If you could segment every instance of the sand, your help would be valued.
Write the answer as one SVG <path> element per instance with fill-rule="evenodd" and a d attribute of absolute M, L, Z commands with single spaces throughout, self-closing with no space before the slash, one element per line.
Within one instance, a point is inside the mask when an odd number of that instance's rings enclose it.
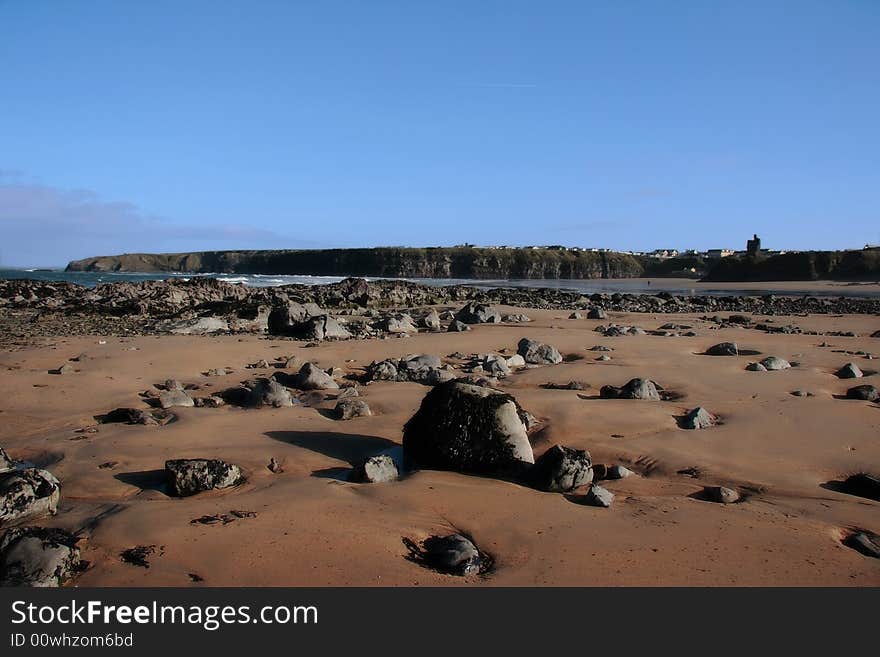
<path fill-rule="evenodd" d="M 59 514 L 40 523 L 83 532 L 83 556 L 91 565 L 75 582 L 82 586 L 252 586 L 771 585 L 880 586 L 880 563 L 840 544 L 853 526 L 880 533 L 880 503 L 834 491 L 823 484 L 859 471 L 880 469 L 880 405 L 834 398 L 856 382 L 837 379 L 832 372 L 852 359 L 865 370 L 880 369 L 880 362 L 833 352 L 837 349 L 880 351 L 880 339 L 768 334 L 743 328 L 718 329 L 694 316 L 609 313 L 609 320 L 654 329 L 667 322 L 692 324 L 698 337 L 637 336 L 604 338 L 593 330 L 599 321 L 565 319 L 567 312 L 523 310 L 536 321 L 522 325 L 482 325 L 465 334 L 423 334 L 405 339 L 335 342 L 308 348 L 301 342 L 247 336 L 102 338 L 98 336 L 58 339 L 0 355 L 0 444 L 14 457 L 47 466 L 63 484 Z M 595 463 L 623 463 L 639 475 L 603 484 L 617 496 L 611 509 L 588 508 L 567 495 L 539 492 L 510 482 L 446 472 L 420 471 L 391 484 L 354 484 L 342 480 L 353 461 L 400 443 L 401 429 L 429 388 L 413 383 L 380 382 L 360 389 L 376 415 L 343 422 L 328 418 L 332 398 L 315 407 L 245 410 L 231 407 L 175 409 L 180 420 L 163 427 L 104 424 L 94 433 L 74 433 L 95 424 L 94 416 L 121 406 L 145 407 L 137 394 L 170 377 L 202 385 L 205 394 L 267 372 L 243 369 L 246 363 L 287 355 L 354 372 L 375 359 L 419 353 L 514 351 L 521 336 L 539 339 L 585 359 L 518 372 L 500 384 L 543 423 L 535 438 L 536 455 L 556 443 L 590 450 Z M 464 530 L 497 561 L 490 576 L 462 578 L 439 574 L 406 560 L 403 539 Z M 237 488 L 174 500 L 152 486 L 166 458 L 217 457 L 241 465 L 249 479 Z M 595 399 L 602 384 L 621 385 L 634 376 L 646 376 L 685 396 L 674 403 Z M 794 370 L 758 373 L 743 370 L 752 357 L 699 356 L 708 345 L 725 341 L 800 363 Z M 868 316 L 774 318 L 807 329 L 852 331 L 865 336 L 880 328 L 880 319 Z M 674 417 L 700 405 L 723 418 L 723 425 L 700 431 L 680 430 Z M 692 497 L 710 483 L 732 486 L 748 493 L 746 502 L 724 506 Z M 147 569 L 122 562 L 119 552 L 138 545 L 157 546 Z M 254 511 L 257 516 L 211 525 L 191 524 L 191 519 L 233 510 Z M 541 383 L 583 380 L 592 386 L 585 392 L 541 389 Z M 588 348 L 601 343 L 615 348 L 610 362 L 596 362 Z M 47 373 L 84 352 L 71 375 Z M 235 371 L 226 377 L 205 377 L 200 372 L 226 365 Z M 282 463 L 278 475 L 266 468 L 271 457 Z M 856 381 L 880 386 L 880 374 Z M 813 397 L 792 397 L 796 388 L 813 392 Z M 677 472 L 698 467 L 698 479 Z"/>

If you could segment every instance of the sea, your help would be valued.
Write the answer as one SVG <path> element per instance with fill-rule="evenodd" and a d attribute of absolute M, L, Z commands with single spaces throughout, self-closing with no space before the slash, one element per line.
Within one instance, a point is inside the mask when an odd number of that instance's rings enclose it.
<path fill-rule="evenodd" d="M 443 278 L 407 278 L 399 279 L 432 286 L 466 285 L 485 289 L 502 287 L 547 288 L 580 292 L 584 294 L 607 293 L 653 294 L 667 292 L 678 295 L 710 295 L 717 296 L 761 294 L 864 297 L 877 296 L 875 289 L 864 285 L 843 283 L 826 287 L 791 284 L 782 289 L 763 286 L 759 283 L 726 284 L 718 287 L 688 279 L 593 279 L 583 280 L 561 279 L 475 279 Z M 291 284 L 314 285 L 339 282 L 346 277 L 333 276 L 208 273 L 202 274 L 182 273 L 90 272 L 69 272 L 62 269 L 0 269 L 0 279 L 26 279 L 69 282 L 88 287 L 94 287 L 100 284 L 127 281 L 134 282 L 173 279 L 187 280 L 200 277 L 212 278 L 253 287 L 271 287 Z M 376 277 L 363 277 L 367 280 L 380 280 Z"/>

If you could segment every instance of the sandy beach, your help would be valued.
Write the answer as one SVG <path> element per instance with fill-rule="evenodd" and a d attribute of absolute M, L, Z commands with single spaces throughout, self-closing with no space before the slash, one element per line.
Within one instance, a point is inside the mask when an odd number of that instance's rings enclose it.
<path fill-rule="evenodd" d="M 855 383 L 878 383 L 875 362 L 855 353 L 878 351 L 876 315 L 774 317 L 776 324 L 795 323 L 806 331 L 853 331 L 858 337 L 771 334 L 747 328 L 720 327 L 693 314 L 610 313 L 607 320 L 568 319 L 567 311 L 502 308 L 504 313 L 525 312 L 534 320 L 523 324 L 482 324 L 465 333 L 422 333 L 403 338 L 308 343 L 255 335 L 37 338 L 31 344 L 0 353 L 0 443 L 12 457 L 46 467 L 62 482 L 59 513 L 39 523 L 82 533 L 82 556 L 90 565 L 74 582 L 83 586 L 312 586 L 711 585 L 880 586 L 880 562 L 841 544 L 853 528 L 880 532 L 880 502 L 835 491 L 833 482 L 857 472 L 876 472 L 880 460 L 880 404 L 837 398 Z M 422 469 L 386 485 L 346 482 L 347 471 L 360 459 L 400 445 L 403 427 L 430 388 L 419 383 L 376 381 L 358 388 L 374 415 L 340 422 L 331 413 L 338 390 L 315 392 L 294 408 L 174 408 L 178 420 L 162 427 L 96 423 L 95 417 L 118 407 L 146 407 L 140 393 L 169 378 L 199 386 L 198 394 L 209 394 L 263 374 L 245 364 L 292 356 L 285 371 L 293 373 L 306 361 L 341 369 L 336 378 L 361 374 L 370 361 L 433 353 L 460 370 L 464 361 L 448 354 L 513 353 L 523 336 L 557 346 L 567 362 L 515 371 L 497 385 L 541 422 L 531 436 L 536 456 L 555 444 L 589 450 L 593 463 L 623 464 L 637 475 L 602 484 L 616 496 L 610 509 L 579 504 L 576 495 L 542 492 L 507 480 Z M 496 562 L 486 576 L 464 578 L 440 574 L 407 560 L 404 542 L 456 531 L 467 532 Z M 159 484 L 166 459 L 216 457 L 241 466 L 245 484 L 181 499 L 169 497 Z M 681 397 L 673 401 L 598 399 L 600 386 L 623 384 L 633 377 L 648 377 Z M 647 335 L 604 337 L 593 329 L 609 321 L 653 330 L 670 321 L 693 326 L 694 337 Z M 699 405 L 719 416 L 720 425 L 697 431 L 680 429 L 675 418 Z M 724 505 L 698 499 L 705 485 L 727 485 L 743 494 L 741 503 Z M 785 371 L 746 372 L 747 363 L 773 354 L 797 364 Z M 723 357 L 701 355 L 707 347 L 727 340 L 761 355 Z M 119 553 L 137 546 L 153 547 L 146 568 L 122 561 Z M 857 363 L 867 376 L 855 382 L 836 378 L 835 371 L 849 361 Z M 576 381 L 590 384 L 582 391 L 544 389 L 541 384 Z M 611 361 L 597 361 L 594 345 L 610 346 Z M 48 372 L 69 361 L 75 371 L 60 376 Z M 203 525 L 193 519 L 225 514 L 226 520 Z M 205 376 L 213 368 L 229 368 L 227 376 Z M 273 473 L 266 466 L 274 457 L 282 471 Z"/>

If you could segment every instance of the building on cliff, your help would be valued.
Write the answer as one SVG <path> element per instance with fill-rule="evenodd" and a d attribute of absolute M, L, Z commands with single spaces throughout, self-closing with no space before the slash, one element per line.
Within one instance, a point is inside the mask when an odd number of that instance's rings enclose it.
<path fill-rule="evenodd" d="M 753 234 L 753 239 L 747 240 L 747 246 L 746 251 L 748 256 L 756 256 L 760 254 L 761 248 L 761 241 L 757 234 Z"/>

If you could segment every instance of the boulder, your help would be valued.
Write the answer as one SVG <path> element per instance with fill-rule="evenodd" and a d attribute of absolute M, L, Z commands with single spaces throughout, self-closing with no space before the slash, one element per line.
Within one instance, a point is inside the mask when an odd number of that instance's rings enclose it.
<path fill-rule="evenodd" d="M 613 480 L 626 478 L 632 475 L 634 473 L 623 465 L 615 464 L 606 469 L 606 479 Z"/>
<path fill-rule="evenodd" d="M 117 408 L 104 415 L 96 417 L 101 424 L 110 423 L 118 423 L 137 424 L 151 426 L 165 425 L 177 418 L 171 411 L 164 409 L 156 409 L 150 410 L 130 408 Z"/>
<path fill-rule="evenodd" d="M 457 319 L 455 319 L 450 323 L 448 328 L 448 332 L 460 332 L 471 331 L 470 326 L 463 322 Z"/>
<path fill-rule="evenodd" d="M 697 407 L 690 411 L 681 419 L 680 424 L 681 428 L 693 430 L 707 428 L 716 425 L 717 418 L 702 407 Z"/>
<path fill-rule="evenodd" d="M 745 370 L 751 371 L 766 372 L 767 368 L 763 364 L 759 362 L 751 362 L 747 364 Z"/>
<path fill-rule="evenodd" d="M 319 315 L 324 313 L 312 303 L 308 307 L 294 301 L 290 301 L 285 303 L 279 304 L 273 307 L 269 314 L 267 322 L 268 328 L 268 332 L 273 335 L 294 335 L 300 328 L 303 322 L 310 318 L 313 314 Z"/>
<path fill-rule="evenodd" d="M 619 387 L 607 385 L 600 388 L 600 398 L 607 399 L 634 399 L 654 401 L 659 401 L 661 398 L 657 388 L 656 383 L 649 379 L 639 378 L 634 378 L 627 382 L 623 387 Z"/>
<path fill-rule="evenodd" d="M 559 351 L 555 347 L 526 338 L 522 338 L 518 343 L 517 352 L 528 364 L 557 364 L 562 362 L 563 358 Z"/>
<path fill-rule="evenodd" d="M 855 363 L 851 362 L 845 365 L 836 372 L 836 376 L 842 379 L 862 378 L 865 375 Z"/>
<path fill-rule="evenodd" d="M 737 356 L 739 353 L 737 344 L 732 342 L 722 342 L 709 347 L 705 352 L 706 355 L 719 356 Z"/>
<path fill-rule="evenodd" d="M 528 474 L 528 482 L 536 488 L 551 492 L 563 492 L 570 491 L 579 486 L 589 484 L 593 478 L 591 457 L 588 452 L 558 445 L 554 445 L 538 458 Z"/>
<path fill-rule="evenodd" d="M 740 500 L 740 495 L 736 490 L 722 486 L 706 486 L 703 490 L 703 495 L 707 500 L 724 504 L 731 504 Z"/>
<path fill-rule="evenodd" d="M 349 481 L 360 483 L 385 483 L 397 480 L 399 476 L 398 468 L 391 456 L 387 455 L 379 455 L 365 459 L 354 467 L 349 477 Z"/>
<path fill-rule="evenodd" d="M 520 368 L 525 366 L 526 362 L 524 358 L 520 354 L 516 354 L 509 357 L 506 362 L 509 368 Z"/>
<path fill-rule="evenodd" d="M 568 319 L 573 320 L 578 320 L 583 319 L 583 317 L 581 313 L 577 312 L 572 312 L 568 317 Z"/>
<path fill-rule="evenodd" d="M 294 387 L 304 390 L 338 389 L 339 385 L 329 374 L 311 362 L 308 362 L 303 365 L 294 379 L 293 383 Z"/>
<path fill-rule="evenodd" d="M 60 497 L 60 483 L 50 472 L 36 468 L 12 469 L 0 475 L 0 528 L 14 523 L 17 524 L 25 520 L 42 516 L 55 515 Z"/>
<path fill-rule="evenodd" d="M 863 384 L 848 389 L 846 393 L 846 398 L 874 402 L 880 400 L 880 392 L 875 386 L 868 384 Z"/>
<path fill-rule="evenodd" d="M 272 379 L 265 378 L 261 378 L 249 384 L 250 395 L 247 405 L 253 408 L 258 408 L 264 406 L 271 406 L 277 408 L 286 407 L 290 407 L 294 405 L 293 399 L 289 391 L 280 383 Z"/>
<path fill-rule="evenodd" d="M 419 409 L 404 427 L 403 446 L 407 461 L 418 467 L 474 473 L 497 474 L 522 471 L 524 465 L 535 463 L 524 420 L 524 413 L 512 396 L 497 390 L 456 381 L 449 381 L 435 386 L 424 398 Z"/>
<path fill-rule="evenodd" d="M 460 534 L 454 534 L 442 537 L 430 537 L 423 542 L 420 550 L 411 549 L 414 559 L 426 566 L 443 573 L 461 576 L 474 575 L 484 571 L 490 566 L 491 561 L 483 555 L 471 540 Z"/>
<path fill-rule="evenodd" d="M 880 558 L 880 537 L 868 532 L 860 531 L 848 536 L 844 544 L 867 556 L 875 558 Z"/>
<path fill-rule="evenodd" d="M 9 587 L 59 587 L 72 578 L 81 568 L 80 551 L 76 545 L 78 538 L 65 530 L 54 528 L 31 527 L 9 529 L 0 540 L 0 586 Z"/>
<path fill-rule="evenodd" d="M 414 323 L 412 317 L 405 313 L 396 313 L 387 317 L 380 323 L 379 327 L 383 330 L 390 333 L 417 333 L 418 329 Z"/>
<path fill-rule="evenodd" d="M 592 484 L 583 501 L 588 505 L 603 508 L 608 508 L 612 505 L 615 495 L 608 490 L 596 484 Z"/>
<path fill-rule="evenodd" d="M 432 309 L 421 319 L 420 324 L 425 328 L 431 330 L 438 330 L 441 326 L 441 320 L 439 315 L 436 310 Z"/>
<path fill-rule="evenodd" d="M 470 302 L 458 311 L 455 316 L 455 320 L 468 324 L 499 323 L 503 320 L 500 313 L 496 308 L 487 305 Z"/>
<path fill-rule="evenodd" d="M 391 360 L 386 360 L 378 362 L 372 362 L 366 369 L 366 376 L 369 381 L 379 381 L 384 380 L 393 381 L 397 379 L 398 373 L 397 366 L 395 362 Z"/>
<path fill-rule="evenodd" d="M 531 318 L 524 314 L 509 314 L 502 317 L 502 321 L 506 323 L 523 323 L 532 321 Z"/>
<path fill-rule="evenodd" d="M 787 369 L 791 368 L 791 364 L 785 360 L 774 356 L 770 356 L 763 359 L 760 363 L 767 371 L 774 371 Z"/>
<path fill-rule="evenodd" d="M 351 338 L 351 333 L 340 324 L 334 317 L 325 314 L 313 317 L 299 325 L 295 334 L 303 339 L 312 340 L 339 339 L 346 339 Z"/>
<path fill-rule="evenodd" d="M 587 315 L 587 319 L 596 320 L 604 320 L 607 318 L 607 314 L 604 309 L 596 307 L 589 309 Z"/>
<path fill-rule="evenodd" d="M 373 415 L 367 402 L 361 399 L 353 398 L 343 398 L 338 401 L 335 408 L 336 415 L 339 420 L 349 420 L 356 417 L 365 417 Z"/>
<path fill-rule="evenodd" d="M 880 501 L 880 477 L 866 473 L 858 473 L 848 477 L 843 483 L 841 490 L 846 493 L 874 500 Z"/>
<path fill-rule="evenodd" d="M 182 497 L 194 495 L 203 491 L 226 488 L 241 483 L 243 478 L 240 468 L 236 465 L 217 459 L 177 459 L 165 461 L 165 470 L 166 480 L 171 494 Z"/>
<path fill-rule="evenodd" d="M 194 400 L 181 388 L 176 387 L 161 391 L 158 397 L 161 408 L 166 409 L 173 407 L 194 407 Z"/>

